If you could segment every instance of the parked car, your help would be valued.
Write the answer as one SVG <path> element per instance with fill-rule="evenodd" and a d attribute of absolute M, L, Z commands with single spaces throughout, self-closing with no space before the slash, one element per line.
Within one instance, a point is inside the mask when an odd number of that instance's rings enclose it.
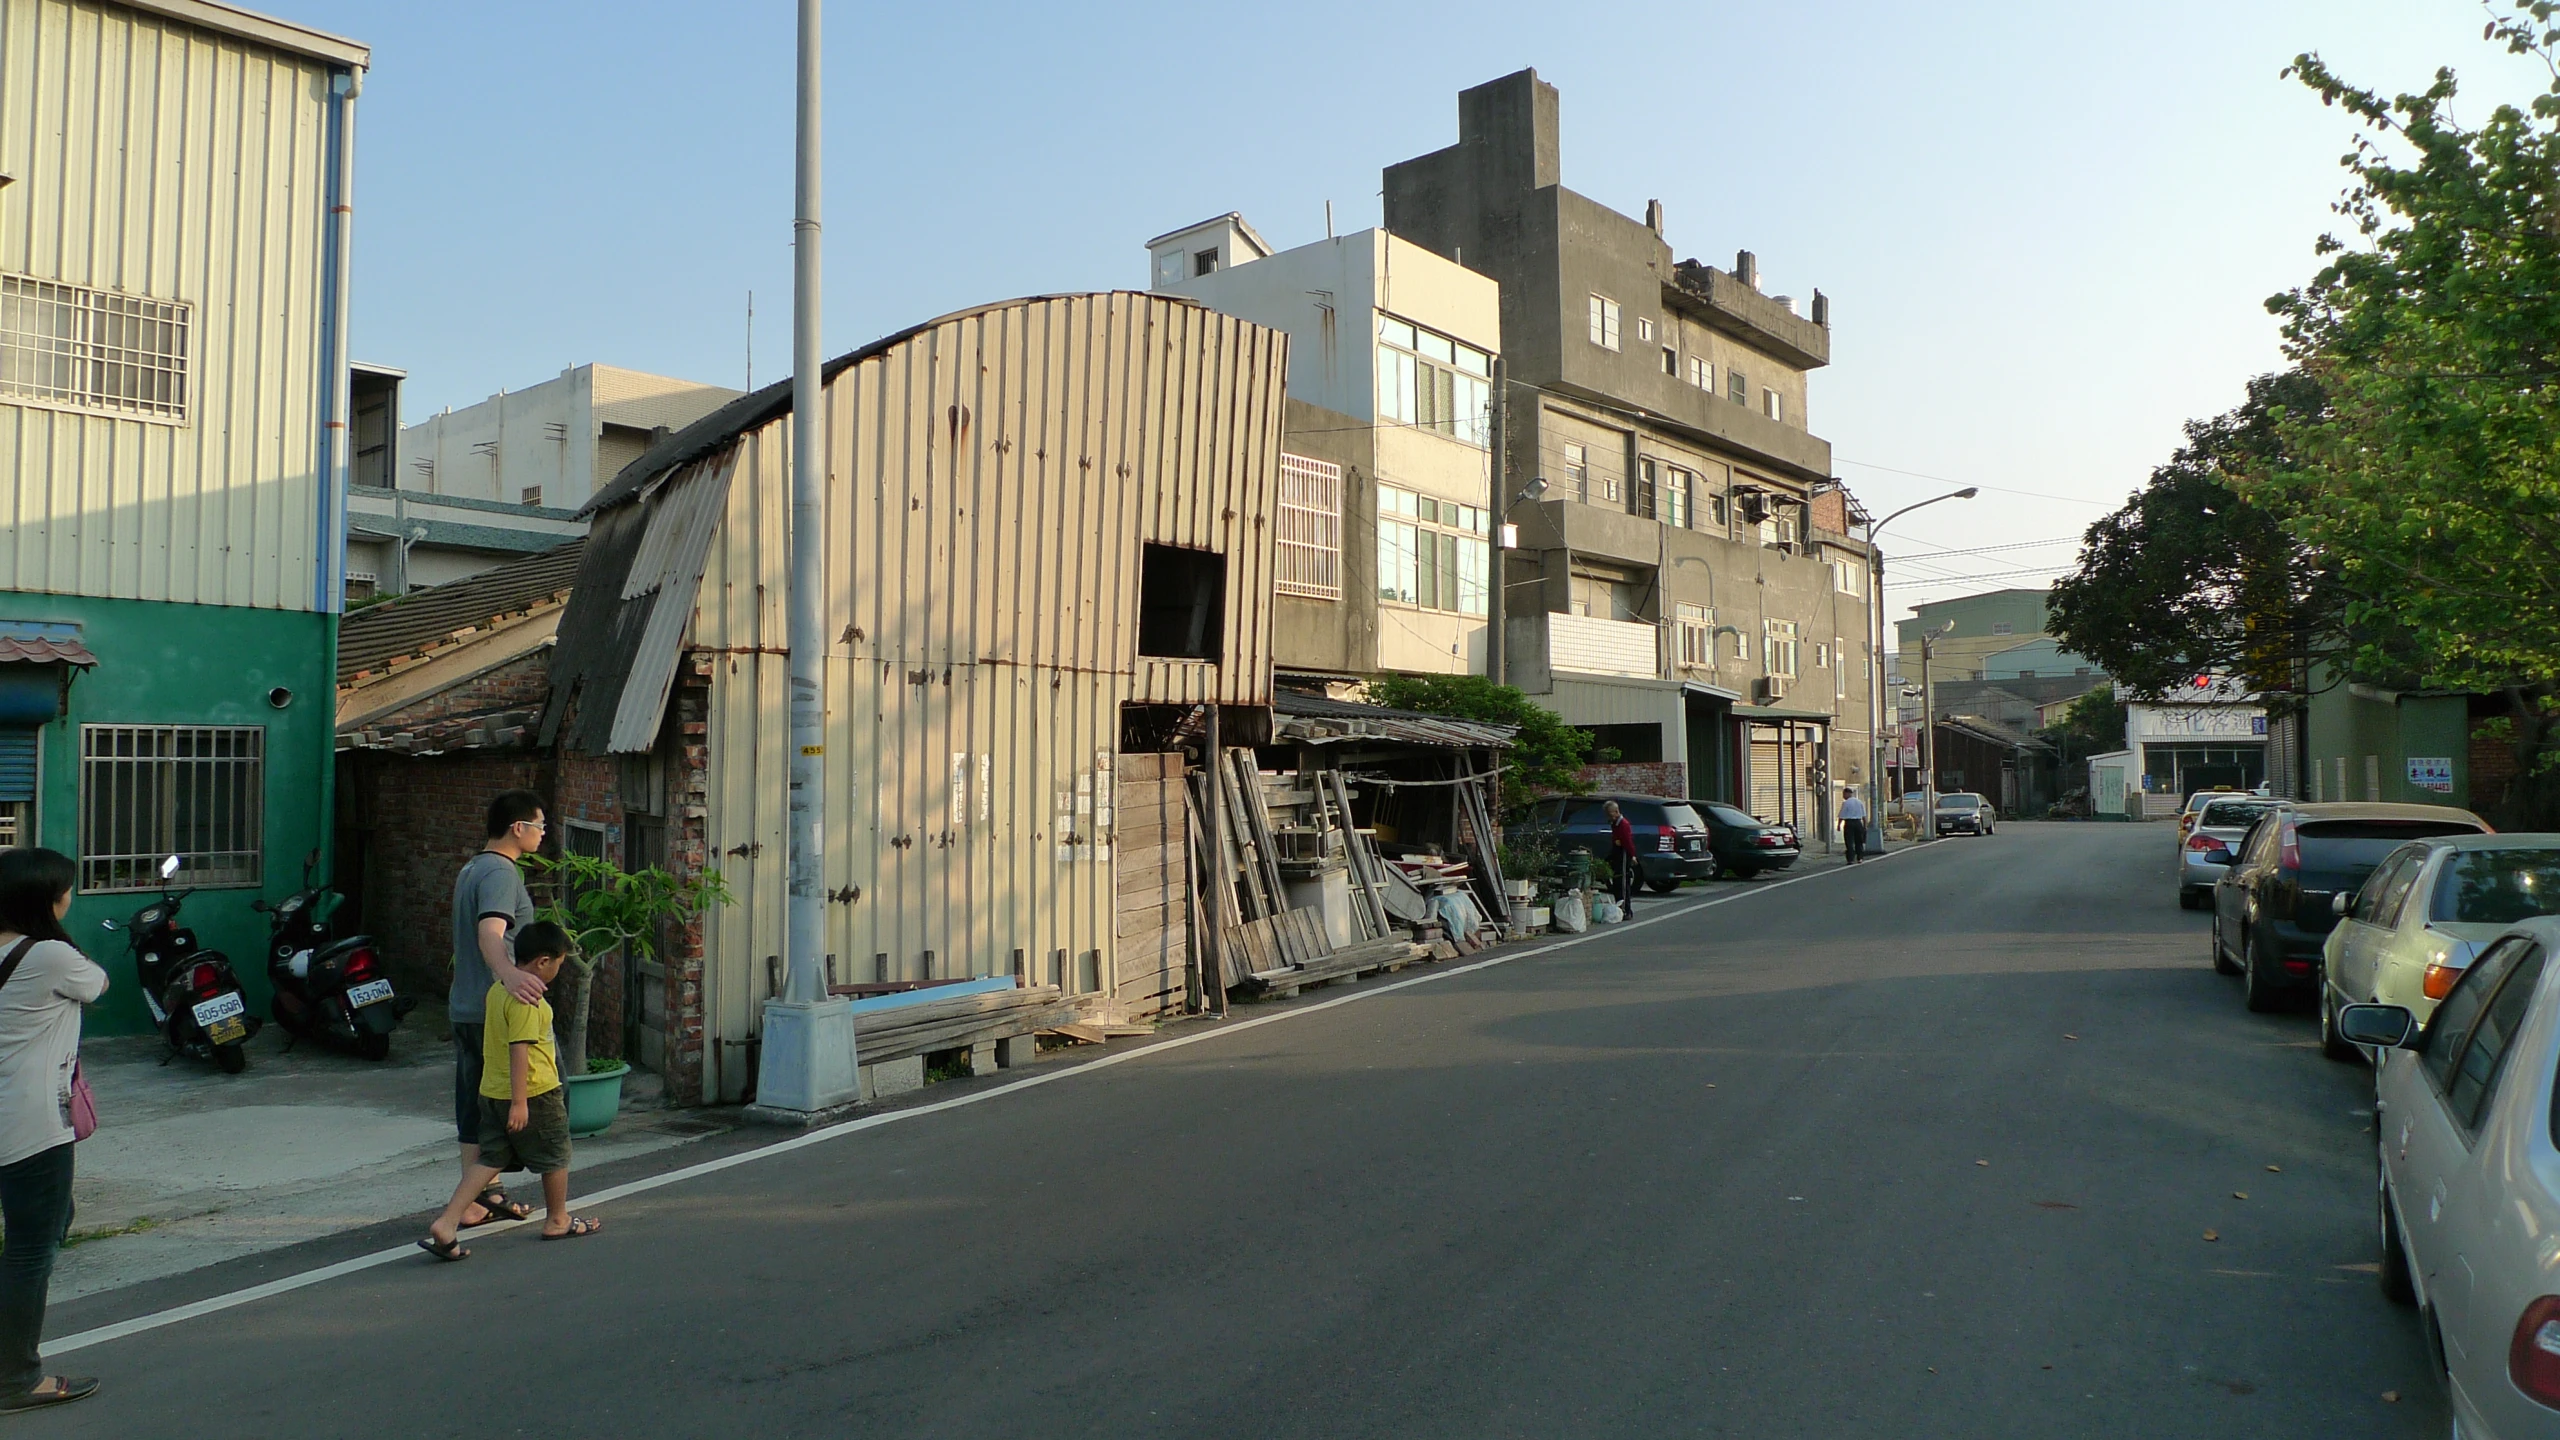
<path fill-rule="evenodd" d="M 1801 856 L 1800 835 L 1790 826 L 1763 821 L 1738 808 L 1720 801 L 1693 799 L 1690 804 L 1704 819 L 1709 828 L 1711 851 L 1721 873 L 1745 879 L 1792 866 Z"/>
<path fill-rule="evenodd" d="M 1957 832 L 1985 836 L 1995 833 L 1996 809 L 1980 795 L 1969 792 L 1947 792 L 1937 796 L 1934 819 L 1934 832 L 1940 838 Z"/>
<path fill-rule="evenodd" d="M 2178 823 L 2179 835 L 2182 842 L 2196 826 L 2202 809 L 2215 799 L 2244 794 L 2235 787 L 2222 786 L 2190 793 L 2182 807 Z"/>
<path fill-rule="evenodd" d="M 2357 890 L 2331 902 L 2340 919 L 2323 946 L 2321 1009 L 2323 1050 L 2333 1059 L 2351 1059 L 2360 1052 L 2336 1033 L 2335 1012 L 2351 1003 L 2380 1002 L 2409 1009 L 2423 1024 L 2483 947 L 2508 927 L 2529 918 L 2560 913 L 2560 835 L 2522 834 L 2441 838 L 2405 844 L 2384 859 Z"/>
<path fill-rule="evenodd" d="M 2454 807 L 2388 803 L 2297 804 L 2286 801 L 2257 820 L 2215 886 L 2211 954 L 2217 972 L 2244 975 L 2244 1000 L 2252 1011 L 2274 1010 L 2295 994 L 2313 988 L 2323 945 L 2335 922 L 2333 896 L 2359 888 L 2382 859 L 2403 843 L 2429 837 L 2488 833 L 2491 827 L 2477 816 Z"/>
<path fill-rule="evenodd" d="M 2507 929 L 2466 970 L 2423 1026 L 2402 1006 L 2358 1004 L 2341 1010 L 2338 1027 L 2352 1041 L 2382 1045 L 2376 1077 L 2378 1279 L 2392 1301 L 2418 1306 L 2431 1360 L 2441 1368 L 2453 1411 L 2453 1433 L 2471 1440 L 2549 1440 L 2560 1435 L 2560 1246 L 2560 1149 L 2556 1151 L 2552 1097 L 2560 1061 L 2560 966 L 2548 962 L 2560 939 L 2560 920 L 2540 917 Z"/>
<path fill-rule="evenodd" d="M 1615 846 L 1603 804 L 1615 800 L 1633 830 L 1642 882 L 1657 893 L 1671 893 L 1685 880 L 1712 878 L 1717 872 L 1717 861 L 1710 848 L 1708 825 L 1687 801 L 1628 794 L 1594 794 L 1543 800 L 1532 809 L 1531 823 L 1553 833 L 1559 848 L 1579 849 L 1608 861 Z"/>
<path fill-rule="evenodd" d="M 2205 909 L 2213 889 L 2251 825 L 2279 803 L 2270 799 L 2237 795 L 2214 795 L 2207 799 L 2193 817 L 2198 823 L 2181 838 L 2177 860 L 2179 904 L 2184 909 Z"/>

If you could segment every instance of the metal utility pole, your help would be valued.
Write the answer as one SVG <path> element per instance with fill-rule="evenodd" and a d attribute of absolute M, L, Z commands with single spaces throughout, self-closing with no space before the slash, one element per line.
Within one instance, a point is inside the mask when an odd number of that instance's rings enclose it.
<path fill-rule="evenodd" d="M 1912 511 L 1949 500 L 1969 500 L 1979 495 L 1978 487 L 1968 487 L 1909 505 L 1867 524 L 1869 577 L 1868 594 L 1874 640 L 1871 662 L 1870 790 L 1871 823 L 1870 836 L 1877 852 L 1881 854 L 1885 800 L 1883 793 L 1883 737 L 1885 657 L 1884 648 L 1883 570 L 1876 547 L 1876 535 L 1894 520 Z M 1899 747 L 1897 706 L 1895 745 L 1898 760 Z M 1924 822 L 1934 827 L 1934 815 Z"/>
<path fill-rule="evenodd" d="M 1506 425 L 1507 396 L 1504 358 L 1497 354 L 1492 361 L 1492 386 L 1488 422 L 1490 428 L 1488 557 L 1486 675 L 1495 685 L 1506 683 L 1504 634 L 1507 606 L 1507 552 L 1504 541 L 1507 516 Z M 1330 233 L 1330 205 L 1328 201 L 1328 228 Z"/>
<path fill-rule="evenodd" d="M 1921 824 L 1928 838 L 1934 838 L 1936 787 L 1934 755 L 1934 699 L 1931 673 L 1935 643 L 1953 628 L 1950 621 L 1946 626 L 1923 632 L 1921 649 L 1922 671 L 1921 683 L 1922 701 L 1921 732 L 1924 808 Z"/>
<path fill-rule="evenodd" d="M 789 772 L 789 845 L 785 938 L 787 972 L 783 993 L 765 1005 L 757 1106 L 768 1117 L 805 1124 L 858 1098 L 850 1002 L 828 994 L 825 976 L 825 873 L 823 843 L 826 641 L 824 630 L 826 440 L 820 342 L 820 30 L 821 0 L 799 0 L 797 150 L 795 189 L 790 593 L 788 598 Z"/>

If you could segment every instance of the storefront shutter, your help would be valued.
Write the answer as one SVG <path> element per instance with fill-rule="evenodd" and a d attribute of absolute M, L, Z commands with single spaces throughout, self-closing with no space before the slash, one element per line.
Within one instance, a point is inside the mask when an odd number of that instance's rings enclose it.
<path fill-rule="evenodd" d="M 0 803 L 32 803 L 36 798 L 38 741 L 39 729 L 23 726 L 0 726 Z"/>

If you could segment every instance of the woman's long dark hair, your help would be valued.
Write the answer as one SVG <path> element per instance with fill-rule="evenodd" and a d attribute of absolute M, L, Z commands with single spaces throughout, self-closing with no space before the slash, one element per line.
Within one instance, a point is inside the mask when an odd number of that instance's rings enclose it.
<path fill-rule="evenodd" d="M 55 913 L 56 904 L 75 884 L 77 872 L 73 859 L 57 851 L 38 847 L 22 847 L 0 851 L 0 930 L 40 939 L 71 943 Z"/>

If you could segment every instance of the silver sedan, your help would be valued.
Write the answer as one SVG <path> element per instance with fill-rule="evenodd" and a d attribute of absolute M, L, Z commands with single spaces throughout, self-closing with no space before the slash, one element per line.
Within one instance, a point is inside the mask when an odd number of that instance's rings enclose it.
<path fill-rule="evenodd" d="M 2380 1285 L 2392 1300 L 2417 1306 L 2430 1351 L 2443 1370 L 2460 1436 L 2472 1440 L 2552 1440 L 2560 1435 L 2560 1221 L 2560 1149 L 2555 1149 L 2555 1072 L 2560 1070 L 2560 967 L 2547 959 L 2560 944 L 2560 920 L 2542 917 L 2509 927 L 2467 968 L 2423 1028 L 2403 1006 L 2359 1004 L 2341 1010 L 2337 1025 L 2348 1040 L 2385 1047 L 2377 1071 Z"/>
<path fill-rule="evenodd" d="M 2266 797 L 2239 796 L 2204 800 L 2195 825 L 2183 831 L 2177 858 L 2178 898 L 2182 909 L 2208 908 L 2212 891 L 2254 823 L 2281 803 Z"/>

